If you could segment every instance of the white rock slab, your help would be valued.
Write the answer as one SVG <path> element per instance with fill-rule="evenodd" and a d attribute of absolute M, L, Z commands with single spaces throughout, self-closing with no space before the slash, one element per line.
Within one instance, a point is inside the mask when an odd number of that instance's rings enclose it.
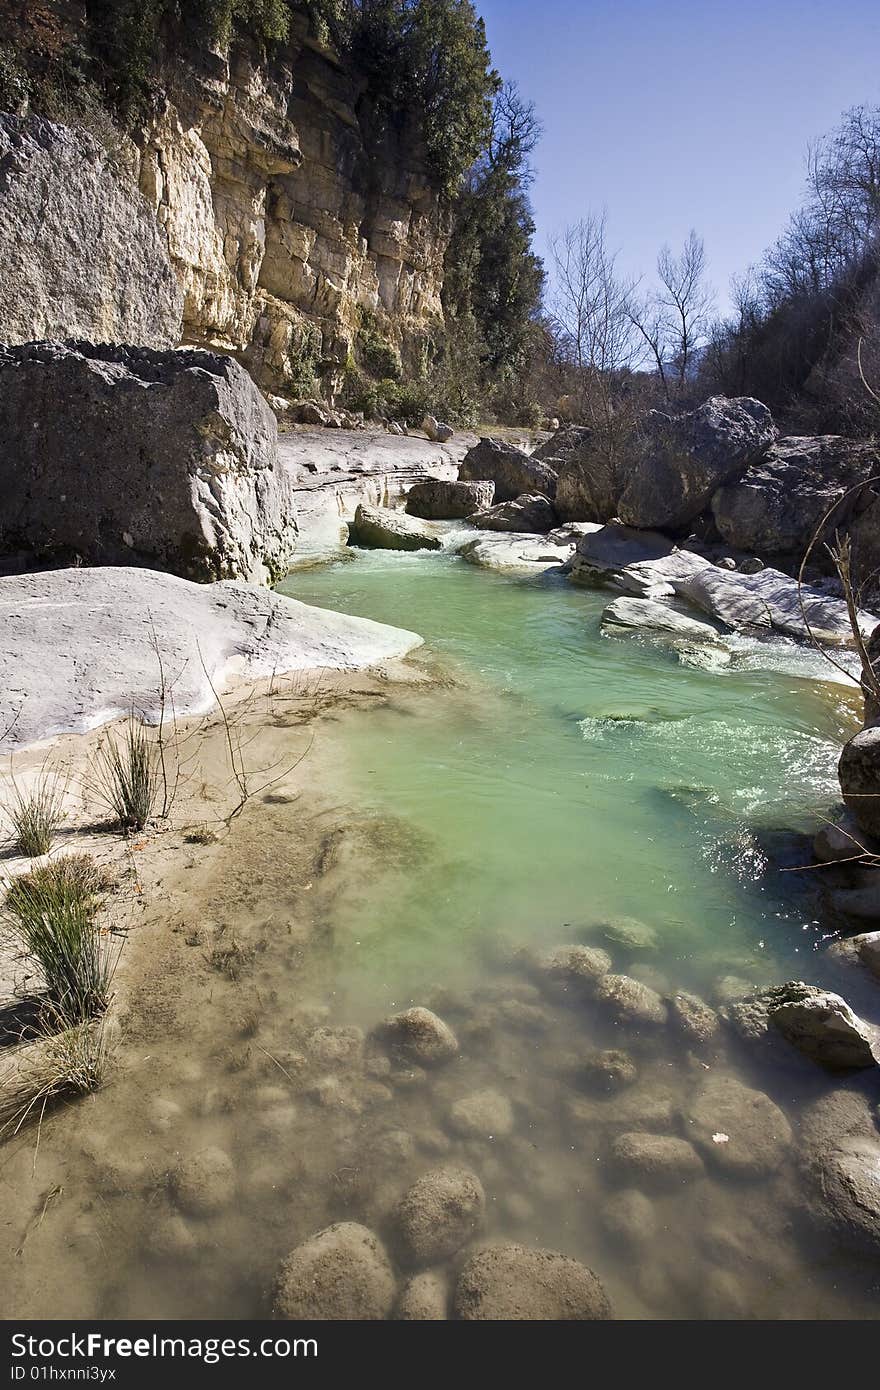
<path fill-rule="evenodd" d="M 355 670 L 403 656 L 423 642 L 419 635 L 368 620 L 316 608 L 266 590 L 231 581 L 201 586 L 165 573 L 126 566 L 59 570 L 0 579 L 0 752 L 9 752 L 63 733 L 84 732 L 133 709 L 147 718 L 157 717 L 159 680 L 157 643 L 178 714 L 204 712 L 214 705 L 211 682 L 219 692 L 238 683 L 298 670 Z"/>

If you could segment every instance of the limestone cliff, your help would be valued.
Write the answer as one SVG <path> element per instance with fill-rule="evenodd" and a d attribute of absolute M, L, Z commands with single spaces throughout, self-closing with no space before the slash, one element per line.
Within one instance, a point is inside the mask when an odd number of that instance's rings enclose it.
<path fill-rule="evenodd" d="M 122 165 L 133 169 L 142 194 L 164 232 L 170 261 L 184 296 L 179 340 L 237 353 L 265 389 L 301 392 L 316 374 L 330 392 L 364 330 L 391 343 L 414 361 L 425 332 L 440 319 L 443 259 L 450 231 L 450 212 L 430 178 L 415 130 L 398 126 L 377 149 L 362 126 L 364 83 L 346 61 L 314 39 L 304 15 L 293 15 L 289 39 L 268 58 L 258 47 L 236 42 L 228 54 L 209 51 L 161 58 L 154 106 L 124 145 Z M 0 341 L 45 336 L 36 318 L 31 326 L 0 321 Z M 94 189 L 64 169 L 66 202 L 94 198 Z M 106 283 L 98 323 L 108 322 Z M 82 314 L 76 332 L 85 332 Z"/>

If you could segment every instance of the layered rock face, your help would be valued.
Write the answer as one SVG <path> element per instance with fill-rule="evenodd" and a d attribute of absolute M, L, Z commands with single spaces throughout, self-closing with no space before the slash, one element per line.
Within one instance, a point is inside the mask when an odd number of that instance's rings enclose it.
<path fill-rule="evenodd" d="M 238 46 L 227 56 L 201 54 L 195 73 L 175 68 L 168 78 L 166 106 L 140 140 L 140 189 L 167 234 L 170 257 L 184 291 L 183 338 L 240 353 L 258 383 L 275 390 L 294 388 L 313 367 L 331 377 L 345 364 L 364 310 L 373 315 L 382 332 L 404 350 L 441 316 L 440 293 L 450 221 L 413 141 L 405 135 L 381 148 L 369 148 L 358 118 L 359 79 L 310 37 L 305 16 L 293 14 L 290 40 L 270 64 Z"/>
<path fill-rule="evenodd" d="M 277 428 L 274 416 L 242 367 L 231 358 L 191 350 L 163 351 L 47 343 L 12 348 L 0 354 L 0 486 L 5 500 L 0 524 L 0 552 L 9 555 L 21 550 L 48 560 L 79 557 L 93 564 L 142 564 L 198 580 L 239 578 L 258 583 L 277 580 L 285 574 L 297 539 L 292 484 L 277 462 Z"/>
<path fill-rule="evenodd" d="M 96 341 L 131 342 L 153 347 L 177 346 L 181 333 L 183 296 L 169 258 L 166 236 L 140 192 L 131 170 L 125 171 L 90 135 L 33 116 L 27 119 L 0 113 L 0 332 L 0 340 L 15 344 L 41 339 L 81 338 Z"/>

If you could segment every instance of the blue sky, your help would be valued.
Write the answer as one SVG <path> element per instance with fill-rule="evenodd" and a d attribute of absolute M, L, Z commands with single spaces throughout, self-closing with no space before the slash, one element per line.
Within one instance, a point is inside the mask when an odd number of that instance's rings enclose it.
<path fill-rule="evenodd" d="M 801 191 L 806 142 L 833 127 L 844 108 L 863 102 L 880 103 L 880 1 L 864 0 L 634 0 L 474 0 L 484 18 L 495 65 L 535 102 L 546 131 L 535 157 L 538 176 L 533 189 L 539 252 L 545 253 L 547 236 L 592 208 L 607 208 L 612 241 L 628 274 L 651 273 L 660 245 L 681 243 L 692 225 L 705 238 L 712 282 L 725 299 L 730 275 L 755 261 L 782 228 Z"/>

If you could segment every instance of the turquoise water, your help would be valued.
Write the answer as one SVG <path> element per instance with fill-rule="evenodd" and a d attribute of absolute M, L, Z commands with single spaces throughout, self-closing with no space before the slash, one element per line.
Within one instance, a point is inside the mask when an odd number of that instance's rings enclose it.
<path fill-rule="evenodd" d="M 820 937 L 809 875 L 776 872 L 772 852 L 790 841 L 776 832 L 807 830 L 839 799 L 835 771 L 841 743 L 856 724 L 853 690 L 827 680 L 831 670 L 817 654 L 785 643 L 737 640 L 732 666 L 718 673 L 682 666 L 673 653 L 639 640 L 601 636 L 598 619 L 611 594 L 575 588 L 558 575 L 518 578 L 477 569 L 448 553 L 411 555 L 359 551 L 357 560 L 289 576 L 281 590 L 304 601 L 412 629 L 426 639 L 415 660 L 456 680 L 422 697 L 404 694 L 349 726 L 346 747 L 353 802 L 388 827 L 375 849 L 374 873 L 340 910 L 340 930 L 350 948 L 341 954 L 339 989 L 369 1010 L 416 995 L 432 982 L 464 979 L 499 941 L 543 946 L 577 938 L 596 924 L 623 915 L 650 922 L 662 936 L 656 963 L 674 987 L 707 988 L 728 973 L 759 982 L 803 973 Z"/>

